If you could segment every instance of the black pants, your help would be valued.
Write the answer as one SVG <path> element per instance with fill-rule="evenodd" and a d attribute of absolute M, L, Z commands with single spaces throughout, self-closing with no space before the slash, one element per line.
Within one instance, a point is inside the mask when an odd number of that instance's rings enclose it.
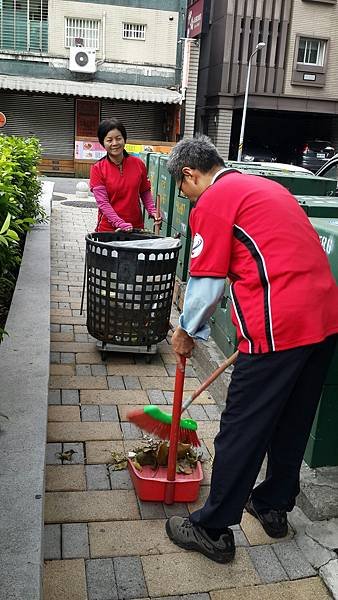
<path fill-rule="evenodd" d="M 336 341 L 337 336 L 331 336 L 320 343 L 268 354 L 256 355 L 240 354 L 236 362 L 228 392 L 226 407 L 221 416 L 220 430 L 215 439 L 215 454 L 209 496 L 203 508 L 191 514 L 192 522 L 208 528 L 218 528 L 239 523 L 246 502 L 251 492 L 256 511 L 263 512 L 272 508 L 291 511 L 299 491 L 299 473 L 306 445 Z M 266 480 L 252 490 L 266 453 L 268 458 Z"/>

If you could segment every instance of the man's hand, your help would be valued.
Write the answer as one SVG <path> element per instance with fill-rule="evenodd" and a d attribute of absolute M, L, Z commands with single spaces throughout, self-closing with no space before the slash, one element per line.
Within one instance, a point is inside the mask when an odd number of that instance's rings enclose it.
<path fill-rule="evenodd" d="M 191 357 L 193 349 L 195 345 L 194 339 L 190 336 L 182 329 L 179 326 L 175 331 L 172 337 L 172 344 L 174 352 L 175 352 L 177 364 L 182 370 L 181 357 L 185 357 L 187 358 Z"/>

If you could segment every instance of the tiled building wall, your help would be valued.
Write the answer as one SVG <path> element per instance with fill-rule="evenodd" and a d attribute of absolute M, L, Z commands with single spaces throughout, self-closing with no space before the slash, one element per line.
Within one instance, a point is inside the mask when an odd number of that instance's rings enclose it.
<path fill-rule="evenodd" d="M 103 52 L 102 44 L 103 42 L 102 27 L 104 20 L 104 12 L 106 25 L 105 45 L 106 49 L 105 58 L 111 61 L 126 62 L 133 64 L 141 64 L 175 66 L 176 62 L 178 22 L 179 18 L 178 12 L 127 7 L 105 4 L 51 0 L 49 7 L 49 52 L 53 55 L 64 57 L 69 56 L 69 49 L 65 47 L 65 17 L 93 19 L 101 19 L 100 44 L 100 49 L 97 54 L 98 58 L 102 58 Z M 146 24 L 146 40 L 122 39 L 122 22 L 141 24 Z"/>
<path fill-rule="evenodd" d="M 328 98 L 336 98 L 338 94 L 338 72 L 337 68 L 338 58 L 338 39 L 337 35 L 338 27 L 338 5 L 321 2 L 306 2 L 302 0 L 297 0 L 293 5 L 292 15 L 289 33 L 289 45 L 287 53 L 287 61 L 285 75 L 284 93 L 289 95 L 306 96 L 311 96 L 323 99 Z M 295 85 L 291 83 L 295 52 L 296 39 L 297 35 L 329 39 L 328 60 L 324 87 L 314 87 L 310 85 Z"/>

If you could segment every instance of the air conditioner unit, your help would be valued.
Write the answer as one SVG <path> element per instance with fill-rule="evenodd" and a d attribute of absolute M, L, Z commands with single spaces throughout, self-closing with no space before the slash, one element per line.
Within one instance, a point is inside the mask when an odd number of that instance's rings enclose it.
<path fill-rule="evenodd" d="M 96 52 L 95 50 L 82 47 L 70 47 L 69 66 L 69 70 L 73 72 L 90 73 L 94 73 L 96 70 Z"/>

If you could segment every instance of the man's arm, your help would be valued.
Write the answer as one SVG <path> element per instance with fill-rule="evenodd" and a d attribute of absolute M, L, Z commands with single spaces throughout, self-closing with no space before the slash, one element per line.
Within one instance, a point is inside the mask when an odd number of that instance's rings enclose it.
<path fill-rule="evenodd" d="M 173 348 L 179 365 L 181 356 L 190 357 L 195 343 L 193 339 L 198 339 L 207 340 L 210 333 L 210 327 L 208 324 L 208 320 L 215 310 L 217 304 L 222 298 L 224 291 L 224 278 L 198 277 L 190 277 L 187 285 L 184 302 L 183 311 L 180 317 L 179 326 L 174 333 L 172 339 Z"/>

